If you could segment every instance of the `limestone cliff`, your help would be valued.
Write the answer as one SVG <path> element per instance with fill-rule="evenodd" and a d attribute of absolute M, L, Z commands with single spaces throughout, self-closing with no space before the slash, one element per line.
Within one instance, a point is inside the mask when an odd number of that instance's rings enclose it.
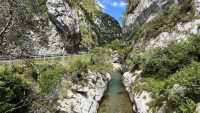
<path fill-rule="evenodd" d="M 186 78 L 193 72 L 192 76 L 198 76 L 199 71 L 195 71 L 191 68 L 198 67 L 200 55 L 199 50 L 199 46 L 194 46 L 200 44 L 199 37 L 199 28 L 200 24 L 199 13 L 199 0 L 132 0 L 134 1 L 129 0 L 129 5 L 127 9 L 127 13 L 125 15 L 125 21 L 123 30 L 131 44 L 131 48 L 128 52 L 128 57 L 126 58 L 126 62 L 129 66 L 129 72 L 127 72 L 123 75 L 124 79 L 124 83 L 131 99 L 134 104 L 133 110 L 139 113 L 153 113 L 188 112 L 186 113 L 198 112 L 198 104 L 200 101 L 197 97 L 196 90 L 198 93 L 198 90 L 191 86 L 197 83 L 187 84 L 195 79 Z M 188 95 L 193 95 L 193 98 Z M 189 49 L 191 45 L 192 50 Z M 194 57 L 191 52 L 195 54 Z"/>
<path fill-rule="evenodd" d="M 40 11 L 36 10 L 28 12 L 30 17 L 27 21 L 29 21 L 29 23 L 20 24 L 16 23 L 14 19 L 12 20 L 14 25 L 10 25 L 10 27 L 4 27 L 9 28 L 3 37 L 5 44 L 1 46 L 1 57 L 4 58 L 29 57 L 32 56 L 46 56 L 61 55 L 65 55 L 69 53 L 76 53 L 82 50 L 87 50 L 99 45 L 109 42 L 116 37 L 120 36 L 121 28 L 117 21 L 113 18 L 106 14 L 102 13 L 100 6 L 98 6 L 95 0 L 78 1 L 74 0 L 45 0 L 41 1 L 42 7 L 37 6 L 31 4 L 31 5 L 24 9 L 29 11 L 30 7 L 34 7 L 43 9 Z M 4 4 L 5 3 L 1 2 L 6 6 L 11 6 L 9 2 Z M 25 7 L 20 4 L 19 3 L 18 10 L 21 10 L 20 7 Z M 9 9 L 1 8 L 2 12 Z M 27 13 L 22 13 L 22 16 L 27 16 Z M 0 30 L 4 31 L 3 24 Z M 15 12 L 12 12 L 11 15 L 15 15 Z M 20 16 L 19 14 L 15 17 Z M 103 21 L 106 19 L 107 21 Z M 16 29 L 16 33 L 14 29 Z"/>

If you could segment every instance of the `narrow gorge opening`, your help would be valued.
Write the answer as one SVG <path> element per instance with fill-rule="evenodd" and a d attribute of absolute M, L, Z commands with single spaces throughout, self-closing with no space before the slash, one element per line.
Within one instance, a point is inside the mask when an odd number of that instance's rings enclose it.
<path fill-rule="evenodd" d="M 132 113 L 133 111 L 139 113 L 200 113 L 200 48 L 200 0 L 95 0 L 0 0 L 0 86 L 0 113 Z"/>
<path fill-rule="evenodd" d="M 131 102 L 127 92 L 125 89 L 123 82 L 123 75 L 118 71 L 120 70 L 113 70 L 111 73 L 111 79 L 109 83 L 108 88 L 104 95 L 103 99 L 101 100 L 100 105 L 98 109 L 98 113 L 133 113 L 132 106 L 132 102 Z M 126 8 L 128 4 L 126 0 L 98 0 L 98 4 L 103 8 L 104 13 L 105 13 L 111 16 L 117 20 L 123 30 L 123 22 L 125 11 L 127 10 Z M 120 38 L 124 38 L 122 36 L 122 34 Z"/>

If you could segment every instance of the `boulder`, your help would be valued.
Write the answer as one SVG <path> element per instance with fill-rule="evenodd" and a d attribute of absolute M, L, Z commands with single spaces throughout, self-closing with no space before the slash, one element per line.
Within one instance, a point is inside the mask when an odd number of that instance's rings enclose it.
<path fill-rule="evenodd" d="M 66 97 L 58 99 L 57 103 L 58 103 L 57 109 L 58 111 L 62 111 L 64 113 L 97 113 L 97 108 L 98 110 L 99 103 L 108 87 L 108 83 L 110 80 L 110 74 L 108 74 L 108 73 L 104 75 L 97 73 L 96 73 L 89 71 L 88 75 L 83 79 L 88 82 L 84 83 L 86 84 L 71 84 L 72 87 L 65 93 L 68 93 Z"/>
<path fill-rule="evenodd" d="M 200 103 L 197 103 L 196 108 L 196 112 L 199 113 L 200 113 Z"/>
<path fill-rule="evenodd" d="M 134 85 L 134 83 L 137 79 L 141 73 L 143 71 L 139 70 L 141 71 L 136 71 L 133 73 L 129 72 L 125 72 L 123 75 L 123 83 L 125 87 L 127 92 L 128 92 L 130 98 L 133 103 L 133 111 L 136 111 L 138 113 L 152 113 L 148 111 L 150 111 L 149 105 L 148 107 L 148 103 L 152 101 L 151 92 L 143 91 L 138 93 L 136 92 L 132 89 L 132 85 Z"/>

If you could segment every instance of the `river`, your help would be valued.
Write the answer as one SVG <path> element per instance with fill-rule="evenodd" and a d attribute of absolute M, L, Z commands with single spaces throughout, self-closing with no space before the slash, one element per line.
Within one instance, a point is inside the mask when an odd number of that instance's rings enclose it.
<path fill-rule="evenodd" d="M 99 108 L 98 113 L 133 113 L 132 109 L 132 105 L 129 99 L 127 92 L 126 92 L 122 82 L 122 75 L 118 72 L 112 72 L 112 75 L 111 73 L 112 78 L 109 84 L 109 87 L 101 103 Z"/>

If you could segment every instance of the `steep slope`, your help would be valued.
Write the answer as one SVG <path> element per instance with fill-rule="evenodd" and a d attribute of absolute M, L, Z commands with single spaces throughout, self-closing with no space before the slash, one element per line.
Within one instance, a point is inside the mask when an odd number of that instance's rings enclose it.
<path fill-rule="evenodd" d="M 129 6 L 125 15 L 125 25 L 124 32 L 127 36 L 127 40 L 131 42 L 130 47 L 126 56 L 126 62 L 130 70 L 124 74 L 124 84 L 134 105 L 133 109 L 139 113 L 192 113 L 199 112 L 199 89 L 200 85 L 199 83 L 200 45 L 199 28 L 200 24 L 199 13 L 199 0 L 142 0 L 129 1 Z M 133 32 L 130 34 L 127 32 Z"/>
<path fill-rule="evenodd" d="M 11 1 L 2 1 L 2 5 L 1 10 L 9 16 L 2 16 L 1 18 L 12 17 L 9 22 L 9 18 L 6 21 L 8 26 L 4 25 L 2 20 L 2 26 L 0 29 L 3 32 L 1 36 L 2 37 L 1 50 L 1 57 L 5 58 L 9 58 L 37 56 L 65 55 L 69 53 L 76 53 L 82 50 L 87 50 L 99 45 L 109 42 L 115 38 L 115 37 L 120 36 L 121 28 L 117 21 L 113 18 L 102 12 L 100 7 L 97 5 L 95 0 L 75 1 L 77 0 L 44 0 L 22 1 L 24 2 L 15 1 L 9 0 Z M 17 10 L 14 12 L 7 13 L 10 7 Z M 21 22 L 22 19 L 27 18 Z M 104 21 L 105 19 L 110 21 Z M 8 23 L 11 21 L 12 24 Z M 19 2 L 19 4 L 15 3 Z"/>

